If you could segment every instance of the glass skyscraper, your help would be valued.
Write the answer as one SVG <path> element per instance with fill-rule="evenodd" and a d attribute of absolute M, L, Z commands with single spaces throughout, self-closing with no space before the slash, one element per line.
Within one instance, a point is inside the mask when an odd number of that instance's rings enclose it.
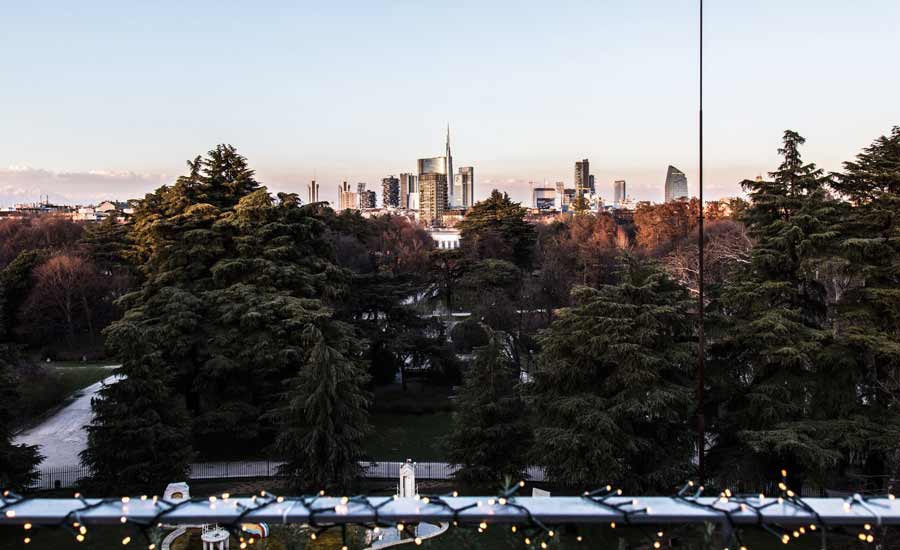
<path fill-rule="evenodd" d="M 670 165 L 668 168 L 665 184 L 665 201 L 668 202 L 684 198 L 688 198 L 688 186 L 686 177 L 684 173 L 675 167 Z"/>

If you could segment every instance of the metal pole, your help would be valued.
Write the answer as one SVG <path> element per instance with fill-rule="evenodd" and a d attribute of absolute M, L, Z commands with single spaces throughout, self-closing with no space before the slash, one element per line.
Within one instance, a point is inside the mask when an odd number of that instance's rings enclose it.
<path fill-rule="evenodd" d="M 704 332 L 705 316 L 704 291 L 704 207 L 703 184 L 703 0 L 700 0 L 699 37 L 699 197 L 698 238 L 698 270 L 699 274 L 698 295 L 699 322 L 698 329 L 698 359 L 696 381 L 698 456 L 698 475 L 701 483 L 705 483 L 705 427 L 704 404 L 705 368 L 705 336 Z"/>

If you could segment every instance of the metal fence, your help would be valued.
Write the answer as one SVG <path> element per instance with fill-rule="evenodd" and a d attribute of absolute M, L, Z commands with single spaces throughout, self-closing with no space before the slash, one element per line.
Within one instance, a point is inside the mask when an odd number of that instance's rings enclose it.
<path fill-rule="evenodd" d="M 262 460 L 258 461 L 210 462 L 191 464 L 188 480 L 267 479 L 279 477 L 279 468 L 284 462 Z M 39 490 L 57 489 L 74 487 L 80 479 L 89 477 L 90 471 L 87 467 L 79 465 L 41 468 L 39 478 L 31 488 Z M 402 461 L 361 461 L 362 477 L 366 479 L 398 479 Z M 448 463 L 440 462 L 417 462 L 416 467 L 416 478 L 420 480 L 451 480 L 458 468 Z M 527 479 L 540 482 L 545 480 L 544 470 L 539 467 L 529 467 L 527 471 Z"/>

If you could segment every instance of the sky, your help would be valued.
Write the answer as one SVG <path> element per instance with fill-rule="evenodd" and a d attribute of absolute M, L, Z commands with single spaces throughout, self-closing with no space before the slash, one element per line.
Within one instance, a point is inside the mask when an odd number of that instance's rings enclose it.
<path fill-rule="evenodd" d="M 454 166 L 475 166 L 476 200 L 498 187 L 518 200 L 529 200 L 529 181 L 573 184 L 574 161 L 589 157 L 601 196 L 612 198 L 612 180 L 625 179 L 633 199 L 661 201 L 667 165 L 675 165 L 687 174 L 691 194 L 696 194 L 698 175 L 698 2 L 677 0 L 501 1 L 202 1 L 106 2 L 88 1 L 5 2 L 0 21 L 0 206 L 36 201 L 43 192 L 54 201 L 83 203 L 138 197 L 186 172 L 185 161 L 222 143 L 234 144 L 271 190 L 305 193 L 307 181 L 316 177 L 324 200 L 334 200 L 340 181 L 363 182 L 379 192 L 381 177 L 415 171 L 416 158 L 443 155 L 445 127 L 451 125 Z M 738 195 L 740 181 L 775 169 L 781 133 L 789 127 L 807 137 L 804 157 L 832 171 L 899 122 L 900 3 L 895 0 L 707 0 L 704 9 L 704 186 L 706 198 Z"/>

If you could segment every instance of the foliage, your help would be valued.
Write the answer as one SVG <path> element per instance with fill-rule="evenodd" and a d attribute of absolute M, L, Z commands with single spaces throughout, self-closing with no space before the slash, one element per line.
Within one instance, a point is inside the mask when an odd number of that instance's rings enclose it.
<path fill-rule="evenodd" d="M 459 225 L 463 250 L 470 258 L 494 258 L 508 260 L 523 268 L 531 267 L 535 234 L 533 226 L 524 219 L 527 212 L 520 204 L 512 201 L 507 194 L 494 190 L 488 198 L 473 205 Z"/>
<path fill-rule="evenodd" d="M 36 447 L 25 445 L 13 445 L 11 441 L 14 426 L 20 414 L 21 397 L 19 391 L 19 381 L 14 368 L 19 359 L 16 347 L 4 338 L 7 333 L 2 316 L 0 316 L 0 490 L 10 489 L 19 491 L 24 489 L 37 479 L 35 468 L 42 458 Z M 0 281 L 0 311 L 5 299 L 5 289 Z"/>
<path fill-rule="evenodd" d="M 453 430 L 446 440 L 447 456 L 451 462 L 460 466 L 455 476 L 459 480 L 478 482 L 501 482 L 506 478 L 521 479 L 528 464 L 528 450 L 530 446 L 531 430 L 523 413 L 524 403 L 519 391 L 519 370 L 514 364 L 504 340 L 498 334 L 492 333 L 486 346 L 476 349 L 476 359 L 465 373 L 465 383 L 457 398 L 458 408 L 453 417 Z"/>
<path fill-rule="evenodd" d="M 719 375 L 713 392 L 721 412 L 714 428 L 719 437 L 709 454 L 719 473 L 751 483 L 770 478 L 785 466 L 797 482 L 834 483 L 850 474 L 855 462 L 879 455 L 883 462 L 886 447 L 896 448 L 896 418 L 868 394 L 870 368 L 853 357 L 847 338 L 841 335 L 834 311 L 842 311 L 846 296 L 835 287 L 842 285 L 844 265 L 838 252 L 847 248 L 848 236 L 841 226 L 858 214 L 829 195 L 826 185 L 830 182 L 814 164 L 803 164 L 799 149 L 805 140 L 794 131 L 785 131 L 781 164 L 768 181 L 744 181 L 752 202 L 742 217 L 755 241 L 748 264 L 723 288 L 719 301 L 721 309 L 713 331 L 712 360 Z"/>
<path fill-rule="evenodd" d="M 656 250 L 667 246 L 678 239 L 686 236 L 696 226 L 700 211 L 699 200 L 695 198 L 688 201 L 680 200 L 666 202 L 661 204 L 639 203 L 634 213 L 634 221 L 637 233 L 636 240 L 637 246 L 650 251 Z"/>
<path fill-rule="evenodd" d="M 573 292 L 574 306 L 566 309 L 538 338 L 541 348 L 530 386 L 536 426 L 532 459 L 544 467 L 554 481 L 586 486 L 605 479 L 630 491 L 663 490 L 689 474 L 692 442 L 690 423 L 692 395 L 689 382 L 694 350 L 687 293 L 654 265 L 625 257 L 619 283 L 595 288 L 580 287 Z"/>
<path fill-rule="evenodd" d="M 302 399 L 284 389 L 285 379 L 306 380 L 293 386 L 308 396 L 330 391 L 356 391 L 357 383 L 331 383 L 350 372 L 340 364 L 323 362 L 323 346 L 346 353 L 346 362 L 358 361 L 354 335 L 333 317 L 332 303 L 346 295 L 347 273 L 334 264 L 332 245 L 326 237 L 327 228 L 314 209 L 302 207 L 294 194 L 280 194 L 275 199 L 255 181 L 253 172 L 233 147 L 222 145 L 189 163 L 189 174 L 147 196 L 136 208 L 131 257 L 141 259 L 142 286 L 120 300 L 127 313 L 106 330 L 108 346 L 122 359 L 127 385 L 121 382 L 104 391 L 104 399 L 95 403 L 96 415 L 85 460 L 98 466 L 98 481 L 104 482 L 117 466 L 127 469 L 129 461 L 152 458 L 158 441 L 133 442 L 132 456 L 110 454 L 101 444 L 121 431 L 126 438 L 136 425 L 116 421 L 118 415 L 144 414 L 150 424 L 140 428 L 168 435 L 180 446 L 158 469 L 149 469 L 146 480 L 183 469 L 193 450 L 219 458 L 247 455 L 247 450 L 274 441 L 277 433 L 298 433 L 296 418 L 290 429 L 279 423 L 289 421 L 269 414 L 281 395 L 286 404 Z M 355 466 L 350 453 L 328 456 L 313 448 L 283 445 L 279 448 L 304 455 L 281 457 L 291 462 L 329 461 L 316 466 L 345 480 L 343 473 Z M 335 449 L 343 444 L 342 434 L 361 429 L 357 417 L 332 417 L 330 436 Z M 163 395 L 174 404 L 169 415 L 154 414 Z M 302 335 L 314 328 L 327 335 L 327 344 Z M 359 395 L 336 393 L 334 398 L 356 404 Z M 129 399 L 143 387 L 148 399 L 137 403 Z M 136 335 L 141 335 L 142 347 L 131 347 Z M 341 431 L 343 420 L 355 422 Z"/>
<path fill-rule="evenodd" d="M 369 430 L 367 412 L 368 398 L 363 389 L 367 381 L 364 369 L 351 358 L 356 354 L 352 347 L 352 341 L 339 334 L 325 334 L 313 325 L 304 329 L 304 339 L 309 350 L 306 365 L 289 384 L 288 404 L 277 414 L 284 424 L 276 442 L 280 452 L 287 460 L 281 471 L 299 489 L 326 489 L 347 491 L 352 486 L 359 471 L 358 460 L 362 458 L 362 444 Z M 346 331 L 347 327 L 332 322 L 330 331 Z M 348 347 L 336 347 L 333 342 L 341 344 Z"/>

